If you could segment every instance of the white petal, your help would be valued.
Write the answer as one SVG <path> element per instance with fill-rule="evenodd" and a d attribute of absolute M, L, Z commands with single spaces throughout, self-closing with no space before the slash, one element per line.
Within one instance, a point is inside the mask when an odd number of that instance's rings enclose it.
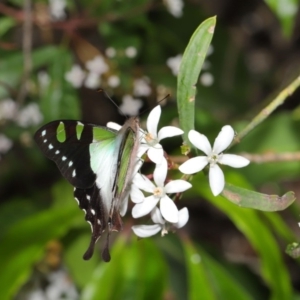
<path fill-rule="evenodd" d="M 119 212 L 122 217 L 125 215 L 128 207 L 128 204 L 129 192 L 128 195 L 125 196 L 122 203 L 121 202 L 120 212 Z"/>
<path fill-rule="evenodd" d="M 250 162 L 249 160 L 241 156 L 232 154 L 223 154 L 221 158 L 218 161 L 219 163 L 230 166 L 235 168 L 239 168 L 247 166 Z"/>
<path fill-rule="evenodd" d="M 132 202 L 137 203 L 141 203 L 144 199 L 145 198 L 143 193 L 133 184 L 131 187 L 130 196 Z"/>
<path fill-rule="evenodd" d="M 148 237 L 149 237 L 156 234 L 157 233 L 161 230 L 161 225 L 157 224 L 153 224 L 155 225 L 140 225 L 132 226 L 132 229 L 136 235 L 143 238 Z"/>
<path fill-rule="evenodd" d="M 181 228 L 181 227 L 185 226 L 185 225 L 188 221 L 189 217 L 189 213 L 187 208 L 185 207 L 180 210 L 179 211 L 179 219 L 178 223 L 174 224 L 177 228 Z"/>
<path fill-rule="evenodd" d="M 137 157 L 142 157 L 149 148 L 150 150 L 150 146 L 147 144 L 140 144 L 139 149 L 138 147 Z"/>
<path fill-rule="evenodd" d="M 142 175 L 139 173 L 137 173 L 134 178 L 133 180 L 133 184 L 140 189 L 141 189 L 147 192 L 152 193 L 155 186 L 146 176 Z"/>
<path fill-rule="evenodd" d="M 167 126 L 162 128 L 161 128 L 158 133 L 158 140 L 160 141 L 165 138 L 171 137 L 183 134 L 184 132 L 179 128 L 172 126 Z"/>
<path fill-rule="evenodd" d="M 220 132 L 216 138 L 213 147 L 213 151 L 218 154 L 220 153 L 228 147 L 231 143 L 234 137 L 234 132 L 233 128 L 229 125 L 225 125 L 227 126 L 223 126 Z"/>
<path fill-rule="evenodd" d="M 175 180 L 168 182 L 165 186 L 165 192 L 168 193 L 175 193 L 182 192 L 192 187 L 192 185 L 188 182 L 184 180 Z"/>
<path fill-rule="evenodd" d="M 115 130 L 118 131 L 122 128 L 122 126 L 114 122 L 108 122 L 107 125 L 107 127 Z"/>
<path fill-rule="evenodd" d="M 190 130 L 188 136 L 189 139 L 192 144 L 197 148 L 204 152 L 205 154 L 210 155 L 212 150 L 210 143 L 205 135 L 201 134 L 198 132 L 194 130 Z"/>
<path fill-rule="evenodd" d="M 208 160 L 206 156 L 199 156 L 192 158 L 183 163 L 179 168 L 180 171 L 185 174 L 191 174 L 196 173 L 200 171 L 208 164 Z"/>
<path fill-rule="evenodd" d="M 179 219 L 178 216 L 178 210 L 173 200 L 171 200 L 168 196 L 164 196 L 160 201 L 160 207 L 161 213 L 164 219 L 169 222 L 173 223 L 177 223 Z"/>
<path fill-rule="evenodd" d="M 139 203 L 134 206 L 132 210 L 132 214 L 133 218 L 138 218 L 144 216 L 152 211 L 153 208 L 155 207 L 159 200 L 159 198 L 155 198 L 154 196 L 148 196 L 150 197 L 146 197 L 142 203 Z"/>
<path fill-rule="evenodd" d="M 157 136 L 157 128 L 161 113 L 161 109 L 160 104 L 153 109 L 152 110 L 149 114 L 148 118 L 147 119 L 147 127 L 148 133 L 152 134 L 155 139 Z"/>
<path fill-rule="evenodd" d="M 156 207 L 152 210 L 151 214 L 151 218 L 154 223 L 157 223 L 162 225 L 166 222 L 165 221 L 162 216 L 159 208 L 157 207 Z"/>
<path fill-rule="evenodd" d="M 160 144 L 158 144 L 154 147 L 150 147 L 147 153 L 148 156 L 150 160 L 156 164 L 162 163 L 161 162 L 164 156 L 164 153 L 162 148 Z"/>
<path fill-rule="evenodd" d="M 163 156 L 161 163 L 156 165 L 153 175 L 154 181 L 157 187 L 163 187 L 167 174 L 168 168 L 167 161 Z"/>
<path fill-rule="evenodd" d="M 223 172 L 220 167 L 217 164 L 213 166 L 210 166 L 209 173 L 209 181 L 210 187 L 214 196 L 216 196 L 220 194 L 223 191 L 225 183 L 224 176 Z"/>

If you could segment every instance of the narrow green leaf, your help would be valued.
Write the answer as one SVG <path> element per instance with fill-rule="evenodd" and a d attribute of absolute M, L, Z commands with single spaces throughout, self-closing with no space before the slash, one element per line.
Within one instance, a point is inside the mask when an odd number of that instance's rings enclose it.
<path fill-rule="evenodd" d="M 215 297 L 212 284 L 208 277 L 201 257 L 201 253 L 196 249 L 190 240 L 184 239 L 182 246 L 183 246 L 185 254 L 185 258 L 187 270 L 188 278 L 188 299 L 191 300 L 205 299 L 207 300 L 211 299 L 215 299 Z"/>
<path fill-rule="evenodd" d="M 9 229 L 0 242 L 2 246 L 0 248 L 0 263 L 1 267 L 0 278 L 0 283 L 1 297 L 4 299 L 11 299 L 15 292 L 26 279 L 31 270 L 32 266 L 40 257 L 42 255 L 45 244 L 51 239 L 58 238 L 65 234 L 71 225 L 75 216 L 74 212 L 77 207 L 73 206 L 56 209 L 51 209 L 31 216 L 17 223 Z"/>
<path fill-rule="evenodd" d="M 269 195 L 256 192 L 252 191 L 232 185 L 233 184 L 226 183 L 225 187 L 222 194 L 226 199 L 237 205 L 241 207 L 258 209 L 264 211 L 280 211 L 285 209 L 295 201 L 295 196 L 294 192 L 288 192 L 281 197 L 277 195 Z"/>
<path fill-rule="evenodd" d="M 180 126 L 184 131 L 184 143 L 191 145 L 188 141 L 188 134 L 189 130 L 194 129 L 195 107 L 196 86 L 201 69 L 207 52 L 212 39 L 216 23 L 216 17 L 212 17 L 201 23 L 192 36 L 187 46 L 183 55 L 178 76 L 177 85 L 177 101 L 179 117 Z"/>
<path fill-rule="evenodd" d="M 230 299 L 237 299 L 250 300 L 254 298 L 240 283 L 236 278 L 234 278 L 229 269 L 214 259 L 206 252 L 201 249 L 201 258 L 206 266 L 209 276 L 210 280 L 213 284 L 215 293 L 217 297 L 215 298 L 220 299 L 224 298 L 224 295 L 230 295 Z"/>
<path fill-rule="evenodd" d="M 103 299 L 120 299 L 124 300 L 141 299 L 162 299 L 166 284 L 166 267 L 162 255 L 158 250 L 151 239 L 138 240 L 134 238 L 129 242 L 123 235 L 119 235 L 112 247 L 112 260 L 108 263 L 101 262 L 95 270 L 91 280 L 83 291 L 82 300 Z"/>
<path fill-rule="evenodd" d="M 10 17 L 5 17 L 3 15 L 0 21 L 0 36 L 2 36 L 9 30 L 14 26 L 16 25 L 16 23 L 15 19 L 14 19 Z"/>
<path fill-rule="evenodd" d="M 257 252 L 261 260 L 261 275 L 269 286 L 272 293 L 271 299 L 291 299 L 291 280 L 288 272 L 282 258 L 279 247 L 275 240 L 271 231 L 261 219 L 259 214 L 257 211 L 238 207 L 227 202 L 221 197 L 214 197 L 211 192 L 206 179 L 203 174 L 199 174 L 194 177 L 194 181 L 201 181 L 201 184 L 194 184 L 193 189 L 200 195 L 207 199 L 229 217 L 235 225 L 247 238 L 253 247 Z"/>

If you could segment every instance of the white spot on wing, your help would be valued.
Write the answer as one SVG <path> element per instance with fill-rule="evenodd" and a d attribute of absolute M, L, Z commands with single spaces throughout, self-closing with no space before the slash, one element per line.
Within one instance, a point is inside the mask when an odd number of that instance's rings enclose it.
<path fill-rule="evenodd" d="M 47 141 L 47 139 L 44 139 L 44 143 L 48 142 Z"/>
<path fill-rule="evenodd" d="M 93 227 L 91 222 L 89 221 L 86 222 L 89 223 L 91 227 L 91 231 L 93 232 Z"/>
<path fill-rule="evenodd" d="M 92 198 L 88 195 L 86 195 L 86 199 L 89 200 Z"/>
<path fill-rule="evenodd" d="M 74 197 L 74 198 L 78 204 L 79 206 L 80 204 L 80 203 L 77 197 Z"/>
<path fill-rule="evenodd" d="M 56 155 L 60 153 L 59 149 L 58 151 L 57 149 L 55 153 Z"/>
<path fill-rule="evenodd" d="M 43 130 L 41 134 L 41 136 L 45 136 L 46 132 L 46 130 Z"/>
<path fill-rule="evenodd" d="M 97 222 L 100 226 L 101 225 L 101 221 L 98 219 L 97 218 Z"/>
<path fill-rule="evenodd" d="M 50 150 L 54 148 L 52 144 L 49 144 L 48 148 L 50 149 Z"/>
<path fill-rule="evenodd" d="M 74 169 L 72 173 L 72 177 L 75 177 L 76 175 L 76 170 Z"/>
<path fill-rule="evenodd" d="M 73 161 L 70 161 L 68 165 L 70 168 L 73 164 Z"/>
<path fill-rule="evenodd" d="M 95 210 L 93 209 L 91 209 L 91 212 L 94 216 L 95 214 Z"/>
<path fill-rule="evenodd" d="M 77 121 L 77 124 L 83 126 L 85 125 L 79 121 Z"/>
<path fill-rule="evenodd" d="M 66 156 L 62 156 L 62 160 L 65 161 L 67 159 Z"/>

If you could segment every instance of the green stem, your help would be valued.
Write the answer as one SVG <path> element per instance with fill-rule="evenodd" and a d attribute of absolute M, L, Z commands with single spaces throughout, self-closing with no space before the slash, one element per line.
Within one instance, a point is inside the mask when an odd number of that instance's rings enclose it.
<path fill-rule="evenodd" d="M 236 144 L 252 130 L 263 121 L 278 107 L 284 103 L 284 102 L 288 97 L 289 96 L 293 94 L 296 89 L 300 86 L 300 76 L 299 76 L 291 83 L 277 95 L 277 97 L 271 101 L 271 103 L 264 108 L 236 137 L 231 146 L 235 144 Z"/>

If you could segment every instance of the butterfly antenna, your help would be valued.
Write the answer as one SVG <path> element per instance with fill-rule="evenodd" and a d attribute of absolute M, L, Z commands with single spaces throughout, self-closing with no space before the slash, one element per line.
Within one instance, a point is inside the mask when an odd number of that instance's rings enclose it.
<path fill-rule="evenodd" d="M 167 94 L 165 97 L 157 102 L 158 104 L 162 102 L 171 96 L 169 95 L 171 94 Z M 140 116 L 149 111 L 150 111 L 150 108 L 147 108 L 144 110 L 139 114 Z"/>
<path fill-rule="evenodd" d="M 102 93 L 100 92 L 104 93 L 104 94 L 107 98 L 108 99 L 112 102 L 110 103 L 114 103 L 113 104 L 124 117 L 126 117 L 122 112 L 120 109 L 120 108 L 116 102 L 102 89 L 101 88 L 96 91 L 100 93 Z"/>

